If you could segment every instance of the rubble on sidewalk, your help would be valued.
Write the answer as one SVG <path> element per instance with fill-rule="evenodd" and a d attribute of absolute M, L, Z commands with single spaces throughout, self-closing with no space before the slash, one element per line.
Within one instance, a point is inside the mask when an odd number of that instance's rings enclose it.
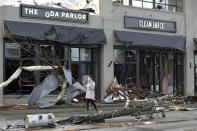
<path fill-rule="evenodd" d="M 106 103 L 120 102 L 123 101 L 123 102 L 128 98 L 132 101 L 133 101 L 137 102 L 135 101 L 141 102 L 139 101 L 147 98 L 155 98 L 159 96 L 163 96 L 163 94 L 157 93 L 153 93 L 152 91 L 148 90 L 144 90 L 138 89 L 134 86 L 130 86 L 133 88 L 124 88 L 123 86 L 119 85 L 117 80 L 115 77 L 114 79 L 106 90 L 107 94 L 104 98 L 103 101 Z"/>
<path fill-rule="evenodd" d="M 196 99 L 196 97 L 190 97 L 178 96 L 168 95 L 162 94 L 158 92 L 154 92 L 150 90 L 146 90 L 138 89 L 134 86 L 131 84 L 130 88 L 125 88 L 119 84 L 116 78 L 114 78 L 114 79 L 106 90 L 107 94 L 103 99 L 103 102 L 106 103 L 110 104 L 111 103 L 121 103 L 125 102 L 128 103 L 124 106 L 128 107 L 129 105 L 144 104 L 149 102 L 150 101 L 155 101 L 161 106 L 165 107 L 165 110 L 168 111 L 190 111 L 195 109 L 188 108 L 181 106 L 177 106 L 175 105 L 190 103 L 193 101 L 193 103 Z"/>

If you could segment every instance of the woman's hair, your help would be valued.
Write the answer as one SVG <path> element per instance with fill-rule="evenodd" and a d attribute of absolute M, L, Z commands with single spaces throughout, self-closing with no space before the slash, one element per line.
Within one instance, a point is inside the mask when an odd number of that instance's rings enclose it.
<path fill-rule="evenodd" d="M 92 75 L 88 75 L 89 78 L 93 79 Z"/>

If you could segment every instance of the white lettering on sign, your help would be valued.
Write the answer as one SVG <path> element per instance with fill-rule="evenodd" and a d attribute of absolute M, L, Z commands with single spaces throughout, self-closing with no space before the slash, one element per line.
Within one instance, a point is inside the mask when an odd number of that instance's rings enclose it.
<path fill-rule="evenodd" d="M 64 10 L 46 9 L 31 7 L 26 7 L 20 6 L 22 7 L 22 11 L 21 16 L 26 16 L 40 18 L 54 19 L 59 20 L 66 20 L 86 22 L 88 21 L 88 13 L 74 11 Z"/>
<path fill-rule="evenodd" d="M 83 14 L 83 19 L 86 20 L 86 16 L 87 15 Z"/>
<path fill-rule="evenodd" d="M 78 18 L 81 19 L 82 19 L 82 15 L 80 14 L 78 14 Z"/>
<path fill-rule="evenodd" d="M 29 8 L 25 8 L 25 14 L 32 15 L 38 15 L 38 9 Z"/>
<path fill-rule="evenodd" d="M 50 13 L 49 12 L 45 12 L 45 17 L 49 18 L 50 17 Z"/>
<path fill-rule="evenodd" d="M 139 27 L 144 28 L 148 28 L 157 29 L 164 30 L 164 28 L 165 24 L 163 22 L 153 21 L 140 20 L 139 23 Z"/>
<path fill-rule="evenodd" d="M 81 20 L 84 20 L 85 22 L 86 18 L 86 15 L 84 14 L 78 13 L 74 13 L 70 12 L 72 13 L 65 12 L 61 12 L 61 15 L 59 16 L 64 17 L 68 19 L 71 18 L 69 19 L 74 19 L 79 20 L 77 19 Z"/>
<path fill-rule="evenodd" d="M 66 12 L 66 18 L 69 18 L 70 17 L 68 12 L 67 14 Z"/>
<path fill-rule="evenodd" d="M 59 17 L 59 12 L 55 11 L 47 11 L 49 12 L 45 12 L 45 17 L 49 18 L 50 17 Z"/>
<path fill-rule="evenodd" d="M 70 13 L 70 18 L 74 19 L 73 18 L 73 13 Z"/>

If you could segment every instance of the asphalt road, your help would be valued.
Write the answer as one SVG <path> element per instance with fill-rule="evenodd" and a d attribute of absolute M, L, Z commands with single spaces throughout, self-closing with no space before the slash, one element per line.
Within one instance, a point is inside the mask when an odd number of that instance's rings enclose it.
<path fill-rule="evenodd" d="M 86 131 L 197 131 L 197 121 L 195 120 L 191 121 L 187 121 L 177 122 L 165 123 L 161 123 L 146 125 L 136 125 L 124 127 L 115 127 L 111 128 L 97 129 L 83 130 Z"/>
<path fill-rule="evenodd" d="M 47 131 L 58 131 L 75 130 L 94 131 L 161 131 L 197 131 L 197 110 L 193 110 L 195 111 L 176 111 L 166 112 L 166 118 L 161 118 L 161 116 L 154 115 L 154 119 L 151 120 L 145 116 L 143 116 L 141 121 L 136 121 L 134 117 L 128 116 L 119 117 L 105 120 L 105 123 L 78 125 L 69 125 L 57 126 L 56 128 L 52 129 L 40 129 L 38 130 Z M 19 131 L 26 130 L 21 126 L 24 126 L 24 114 L 19 114 L 15 114 L 5 115 L 1 114 L 0 117 L 0 130 L 10 124 L 13 126 L 9 129 L 12 131 Z M 64 113 L 55 113 L 57 120 L 61 120 L 71 115 L 76 114 L 76 112 L 72 112 L 73 111 L 71 108 L 70 112 Z M 83 111 L 77 113 L 79 113 L 80 114 L 84 112 L 84 109 Z M 77 109 L 74 111 L 78 111 L 78 109 Z"/>

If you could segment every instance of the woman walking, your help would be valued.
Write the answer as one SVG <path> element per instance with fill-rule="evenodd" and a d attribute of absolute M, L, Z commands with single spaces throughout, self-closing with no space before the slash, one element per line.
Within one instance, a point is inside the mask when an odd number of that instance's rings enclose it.
<path fill-rule="evenodd" d="M 93 105 L 96 111 L 97 111 L 97 108 L 95 102 L 95 90 L 94 92 L 95 86 L 95 82 L 93 81 L 91 76 L 89 74 L 88 79 L 88 81 L 86 85 L 84 85 L 87 90 L 86 91 L 85 99 L 86 103 L 86 113 L 88 113 L 89 107 L 89 102 Z"/>

